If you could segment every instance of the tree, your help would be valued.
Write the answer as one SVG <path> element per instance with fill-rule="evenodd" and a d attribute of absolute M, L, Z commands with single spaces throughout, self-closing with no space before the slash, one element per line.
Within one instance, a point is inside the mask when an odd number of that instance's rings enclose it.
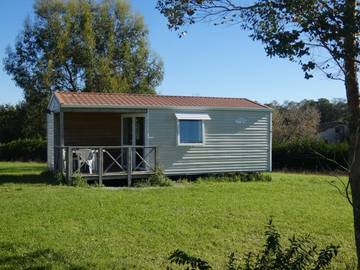
<path fill-rule="evenodd" d="M 150 51 L 147 38 L 148 30 L 144 24 L 142 16 L 132 13 L 130 7 L 125 0 L 112 0 L 99 2 L 90 0 L 38 0 L 34 6 L 34 20 L 26 19 L 23 30 L 18 37 L 14 49 L 9 48 L 4 62 L 5 70 L 24 91 L 25 100 L 28 105 L 28 119 L 42 119 L 34 123 L 34 127 L 44 130 L 45 107 L 50 94 L 57 90 L 80 91 L 119 92 L 144 93 L 155 93 L 155 88 L 163 79 L 163 68 L 162 61 Z"/>
<path fill-rule="evenodd" d="M 308 100 L 306 99 L 299 102 L 287 101 L 281 104 L 275 101 L 266 105 L 273 108 L 273 114 L 272 118 L 273 128 L 273 143 L 277 144 L 289 142 L 294 142 L 308 139 L 312 140 L 317 139 L 318 131 L 320 125 L 326 123 L 337 121 L 339 121 L 347 123 L 348 117 L 347 115 L 346 104 L 342 99 L 335 99 L 331 101 L 325 98 L 321 98 L 318 100 Z"/>
<path fill-rule="evenodd" d="M 0 144 L 2 143 L 6 143 L 15 139 L 19 137 L 18 135 L 22 128 L 23 120 L 22 122 L 22 117 L 23 109 L 21 105 L 15 105 L 17 106 L 9 105 L 1 105 L 0 108 Z"/>
<path fill-rule="evenodd" d="M 173 29 L 181 31 L 187 25 L 205 21 L 211 22 L 215 25 L 230 24 L 237 25 L 250 32 L 250 38 L 263 42 L 267 56 L 276 56 L 288 59 L 301 65 L 307 79 L 313 77 L 314 70 L 318 69 L 331 79 L 344 81 L 348 107 L 349 117 L 350 164 L 349 179 L 352 192 L 352 201 L 354 218 L 355 238 L 359 270 L 360 268 L 360 145 L 359 140 L 360 116 L 359 99 L 358 70 L 360 46 L 359 39 L 360 18 L 359 7 L 356 0 L 256 0 L 252 1 L 230 0 L 158 0 L 157 7 L 168 19 L 168 26 Z"/>
<path fill-rule="evenodd" d="M 306 140 L 317 140 L 318 131 L 320 120 L 320 114 L 318 110 L 313 106 L 303 106 L 295 103 L 285 107 L 273 106 L 274 111 L 273 112 L 273 143 L 277 144 L 286 143 L 291 143 Z"/>
<path fill-rule="evenodd" d="M 326 123 L 330 122 L 337 121 L 347 122 L 348 118 L 347 111 L 347 106 L 346 102 L 342 99 L 335 99 L 331 100 L 331 101 L 325 98 L 321 98 L 316 101 L 312 100 L 304 100 L 299 103 L 303 106 L 308 106 L 308 105 L 316 107 L 319 111 L 321 115 L 321 119 L 320 122 L 322 123 Z"/>

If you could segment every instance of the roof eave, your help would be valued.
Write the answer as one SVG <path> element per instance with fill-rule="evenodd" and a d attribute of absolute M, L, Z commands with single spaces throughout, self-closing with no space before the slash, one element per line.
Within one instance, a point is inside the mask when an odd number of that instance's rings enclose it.
<path fill-rule="evenodd" d="M 137 105 L 91 105 L 69 104 L 61 104 L 59 101 L 61 108 L 68 109 L 176 109 L 187 109 L 192 110 L 190 109 L 203 110 L 235 110 L 258 111 L 272 111 L 272 109 L 267 107 L 260 108 L 240 107 L 223 107 L 201 106 L 160 106 L 153 105 L 155 106 Z"/>
<path fill-rule="evenodd" d="M 51 96 L 47 106 L 47 110 L 50 110 L 51 108 L 51 107 L 53 100 L 57 100 L 56 101 L 59 105 L 61 108 L 62 104 L 60 102 L 59 98 L 57 96 L 55 91 Z"/>

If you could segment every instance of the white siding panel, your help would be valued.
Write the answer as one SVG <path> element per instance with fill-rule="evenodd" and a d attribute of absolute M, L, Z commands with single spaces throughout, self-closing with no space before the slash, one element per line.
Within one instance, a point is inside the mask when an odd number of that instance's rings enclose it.
<path fill-rule="evenodd" d="M 51 114 L 47 114 L 47 158 L 48 168 L 51 170 L 55 169 L 54 168 L 54 113 L 49 113 Z"/>
<path fill-rule="evenodd" d="M 149 145 L 155 145 L 159 146 L 160 156 L 160 163 L 166 174 L 183 174 L 206 173 L 248 171 L 267 171 L 270 167 L 271 157 L 270 153 L 271 149 L 270 144 L 270 111 L 220 110 L 209 111 L 149 109 Z M 196 146 L 177 146 L 177 120 L 174 113 L 208 113 L 212 120 L 204 121 L 205 132 L 204 145 Z M 237 119 L 241 119 L 241 123 L 238 123 Z"/>

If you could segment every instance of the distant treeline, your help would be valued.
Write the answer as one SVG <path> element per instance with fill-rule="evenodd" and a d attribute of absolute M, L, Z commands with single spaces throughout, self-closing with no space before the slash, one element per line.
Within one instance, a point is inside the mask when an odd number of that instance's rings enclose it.
<path fill-rule="evenodd" d="M 276 101 L 266 104 L 267 105 L 275 109 L 286 110 L 293 107 L 304 108 L 310 107 L 314 108 L 319 112 L 320 116 L 320 124 L 336 121 L 346 121 L 348 117 L 346 100 L 339 98 L 330 100 L 325 98 L 321 98 L 317 100 L 309 100 L 305 99 L 299 102 L 287 101 L 281 104 Z"/>
<path fill-rule="evenodd" d="M 304 100 L 300 102 L 285 102 L 284 104 L 280 104 L 275 101 L 267 105 L 273 108 L 273 142 L 275 145 L 280 144 L 295 143 L 303 141 L 319 140 L 319 127 L 323 124 L 338 121 L 347 123 L 348 117 L 346 100 L 341 99 L 328 100 L 323 98 L 316 101 L 312 100 Z"/>

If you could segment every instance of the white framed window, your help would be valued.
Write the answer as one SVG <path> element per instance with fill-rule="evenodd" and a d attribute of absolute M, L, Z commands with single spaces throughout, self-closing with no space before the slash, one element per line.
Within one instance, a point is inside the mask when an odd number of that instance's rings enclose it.
<path fill-rule="evenodd" d="M 203 121 L 201 120 L 178 120 L 179 130 L 179 143 L 180 145 L 189 144 L 203 144 L 204 139 L 203 132 Z"/>
<path fill-rule="evenodd" d="M 204 133 L 205 128 L 204 124 L 204 120 L 210 120 L 211 118 L 206 114 L 175 114 L 177 121 L 177 144 L 185 146 L 188 145 L 204 145 Z"/>

